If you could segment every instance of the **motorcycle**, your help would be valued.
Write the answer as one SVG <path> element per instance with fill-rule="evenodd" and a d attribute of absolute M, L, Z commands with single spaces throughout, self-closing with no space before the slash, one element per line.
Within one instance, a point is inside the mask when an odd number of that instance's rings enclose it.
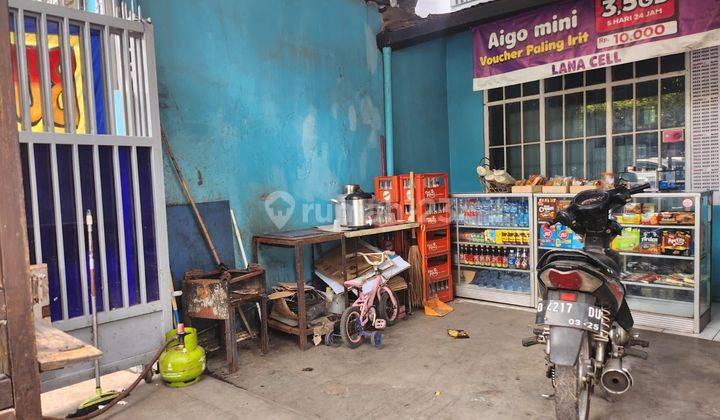
<path fill-rule="evenodd" d="M 618 254 L 610 248 L 611 240 L 622 232 L 621 225 L 609 217 L 610 213 L 629 202 L 632 195 L 650 188 L 649 183 L 631 188 L 621 185 L 608 191 L 594 190 L 579 192 L 566 209 L 558 212 L 551 224 L 562 223 L 584 238 L 584 248 L 580 250 L 552 250 L 544 254 L 538 261 L 537 270 L 542 301 L 538 304 L 533 336 L 523 340 L 524 347 L 540 344 L 545 345 L 547 372 L 555 391 L 554 397 L 557 419 L 588 419 L 590 398 L 597 383 L 610 394 L 624 394 L 631 388 L 633 381 L 626 355 L 647 359 L 647 352 L 633 347 L 648 347 L 649 343 L 632 332 L 633 319 L 625 298 L 625 288 L 621 281 L 621 273 Z"/>

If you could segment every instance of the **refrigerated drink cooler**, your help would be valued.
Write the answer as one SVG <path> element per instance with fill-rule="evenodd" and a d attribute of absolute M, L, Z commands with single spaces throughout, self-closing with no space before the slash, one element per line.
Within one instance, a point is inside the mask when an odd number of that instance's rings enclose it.
<path fill-rule="evenodd" d="M 504 194 L 462 194 L 452 195 L 453 216 L 453 258 L 456 280 L 456 296 L 529 307 L 534 306 L 536 293 L 532 275 L 534 266 L 532 203 L 532 194 Z"/>

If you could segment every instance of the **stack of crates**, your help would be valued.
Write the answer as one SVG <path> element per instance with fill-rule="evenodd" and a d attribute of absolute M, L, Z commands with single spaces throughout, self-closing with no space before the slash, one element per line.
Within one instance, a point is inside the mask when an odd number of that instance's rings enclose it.
<path fill-rule="evenodd" d="M 396 209 L 396 216 L 398 220 L 408 220 L 411 214 L 412 200 L 414 194 L 415 214 L 415 220 L 420 223 L 418 244 L 423 260 L 424 285 L 423 296 L 424 300 L 436 295 L 444 302 L 454 299 L 451 264 L 450 229 L 450 210 L 448 177 L 447 173 L 421 173 L 414 175 L 414 188 L 411 188 L 410 176 L 406 174 L 390 177 L 376 177 L 375 182 L 375 194 L 378 199 L 391 202 Z"/>
<path fill-rule="evenodd" d="M 415 175 L 415 209 L 416 219 L 420 224 L 418 244 L 422 256 L 424 279 L 423 299 L 427 299 L 436 295 L 441 301 L 446 302 L 452 300 L 454 296 L 452 274 L 452 268 L 450 237 L 450 209 L 448 175 L 444 173 L 424 173 Z"/>

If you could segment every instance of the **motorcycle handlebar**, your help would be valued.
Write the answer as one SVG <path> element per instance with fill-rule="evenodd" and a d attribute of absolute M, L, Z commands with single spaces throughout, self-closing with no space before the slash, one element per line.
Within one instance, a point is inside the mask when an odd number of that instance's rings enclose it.
<path fill-rule="evenodd" d="M 643 192 L 645 190 L 650 188 L 651 187 L 649 183 L 647 183 L 634 187 L 628 189 L 628 194 L 632 195 Z"/>

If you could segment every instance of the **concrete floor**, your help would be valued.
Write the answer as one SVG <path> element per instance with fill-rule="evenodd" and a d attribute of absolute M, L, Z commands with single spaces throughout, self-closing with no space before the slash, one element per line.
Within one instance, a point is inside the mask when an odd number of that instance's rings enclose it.
<path fill-rule="evenodd" d="M 520 340 L 529 334 L 532 313 L 466 302 L 454 303 L 456 311 L 444 318 L 429 318 L 419 313 L 386 331 L 384 348 L 378 349 L 365 345 L 357 349 L 319 347 L 300 353 L 291 337 L 274 334 L 270 354 L 262 356 L 254 345 L 242 345 L 240 371 L 228 376 L 220 356 L 210 360 L 209 369 L 212 375 L 230 383 L 225 383 L 209 377 L 185 390 L 173 390 L 163 386 L 141 385 L 125 404 L 112 410 L 111 419 L 140 419 L 161 416 L 176 418 L 351 418 L 530 418 L 554 418 L 553 402 L 540 396 L 552 391 L 549 382 L 544 376 L 543 350 L 539 345 L 528 349 L 521 347 Z M 642 336 L 651 341 L 649 361 L 632 359 L 635 388 L 612 403 L 597 394 L 591 403 L 591 418 L 642 419 L 720 418 L 720 400 L 716 397 L 720 384 L 720 343 L 694 338 L 645 331 Z M 454 340 L 447 335 L 446 328 L 465 328 L 472 337 L 467 340 Z"/>

